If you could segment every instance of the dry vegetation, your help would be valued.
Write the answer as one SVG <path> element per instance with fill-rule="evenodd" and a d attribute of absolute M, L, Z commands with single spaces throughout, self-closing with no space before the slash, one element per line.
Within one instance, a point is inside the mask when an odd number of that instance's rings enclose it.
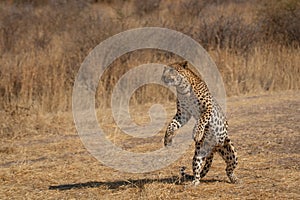
<path fill-rule="evenodd" d="M 58 1 L 15 0 L 0 2 L 0 78 L 0 107 L 7 110 L 22 108 L 45 112 L 70 111 L 72 89 L 76 74 L 82 61 L 95 46 L 108 37 L 127 29 L 146 26 L 157 26 L 169 28 L 182 32 L 190 36 L 206 48 L 219 68 L 224 80 L 228 96 L 267 91 L 299 89 L 300 81 L 299 65 L 300 61 L 299 41 L 300 35 L 299 31 L 300 7 L 298 0 L 258 2 L 254 1 L 199 1 L 195 0 L 183 1 L 168 1 L 152 0 L 146 1 L 102 1 L 92 4 L 80 0 Z M 163 53 L 153 51 L 148 53 L 140 52 L 126 55 L 117 60 L 112 67 L 116 73 L 108 73 L 105 80 L 99 84 L 99 91 L 111 91 L 111 85 L 117 81 L 116 76 L 123 73 L 129 68 L 147 62 L 158 62 L 165 63 L 169 61 Z"/>
<path fill-rule="evenodd" d="M 300 155 L 299 135 L 300 131 L 300 98 L 299 94 L 300 82 L 300 4 L 298 0 L 259 1 L 219 0 L 150 0 L 146 1 L 134 0 L 96 0 L 92 1 L 74 0 L 8 0 L 0 2 L 0 122 L 0 183 L 0 199 L 196 199 L 203 197 L 210 199 L 299 199 Z M 101 164 L 89 154 L 81 142 L 76 132 L 71 112 L 72 88 L 78 70 L 83 60 L 96 45 L 110 36 L 125 30 L 145 26 L 156 26 L 169 28 L 185 33 L 200 43 L 209 53 L 216 63 L 223 78 L 229 99 L 228 112 L 231 136 L 238 150 L 240 162 L 237 172 L 243 183 L 238 185 L 229 184 L 224 171 L 224 164 L 220 157 L 216 157 L 212 169 L 199 187 L 193 188 L 186 185 L 175 184 L 179 166 L 190 166 L 193 149 L 179 160 L 167 168 L 146 174 L 129 174 L 115 171 Z M 154 138 L 142 140 L 125 137 L 114 123 L 108 105 L 111 91 L 120 76 L 134 66 L 150 62 L 167 63 L 181 58 L 169 53 L 156 50 L 144 50 L 125 54 L 115 61 L 99 83 L 97 94 L 98 119 L 113 138 L 120 137 L 113 141 L 119 146 L 134 151 L 149 151 L 161 147 L 162 131 Z M 132 116 L 140 124 L 148 122 L 149 118 L 142 111 L 148 109 L 151 102 L 162 102 L 167 109 L 169 118 L 174 112 L 174 96 L 164 88 L 151 85 L 138 90 L 132 98 Z"/>
<path fill-rule="evenodd" d="M 241 184 L 230 184 L 226 176 L 224 163 L 220 156 L 216 156 L 210 171 L 197 188 L 189 187 L 190 182 L 178 185 L 175 182 L 178 175 L 180 166 L 187 166 L 190 174 L 193 149 L 189 149 L 184 156 L 170 166 L 161 170 L 143 174 L 132 174 L 116 171 L 103 165 L 90 155 L 82 144 L 74 127 L 71 113 L 62 113 L 58 115 L 40 115 L 27 117 L 26 113 L 11 115 L 5 112 L 1 112 L 0 119 L 7 124 L 1 125 L 0 166 L 0 199 L 155 199 L 275 199 L 299 199 L 300 167 L 300 146 L 299 141 L 300 123 L 300 94 L 292 91 L 269 95 L 233 97 L 229 98 L 228 103 L 230 130 L 231 137 L 238 151 L 239 159 L 239 165 L 236 172 L 242 182 Z M 119 138 L 115 141 L 118 145 L 131 150 L 141 151 L 160 148 L 162 144 L 161 140 L 163 132 L 150 141 L 134 140 L 123 137 Z M 98 116 L 107 131 L 115 132 L 116 126 L 113 122 L 111 114 L 102 114 Z M 133 110 L 134 117 L 138 116 L 141 123 L 148 121 L 145 113 Z M 174 113 L 174 106 L 168 107 L 169 114 Z"/>

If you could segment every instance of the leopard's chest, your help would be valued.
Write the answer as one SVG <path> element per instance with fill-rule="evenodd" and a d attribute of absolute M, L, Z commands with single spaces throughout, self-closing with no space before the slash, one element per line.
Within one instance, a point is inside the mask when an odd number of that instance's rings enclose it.
<path fill-rule="evenodd" d="M 178 95 L 178 97 L 179 103 L 181 108 L 185 110 L 189 113 L 196 119 L 198 119 L 202 112 L 203 112 L 202 105 L 201 103 L 193 92 L 192 92 L 187 95 Z"/>

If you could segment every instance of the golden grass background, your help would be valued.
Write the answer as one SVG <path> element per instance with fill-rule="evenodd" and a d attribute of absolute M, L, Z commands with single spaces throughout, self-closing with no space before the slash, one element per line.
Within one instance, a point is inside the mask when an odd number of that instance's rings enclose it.
<path fill-rule="evenodd" d="M 269 91 L 292 90 L 299 89 L 300 81 L 300 74 L 299 65 L 300 61 L 299 40 L 300 36 L 299 17 L 299 1 L 294 0 L 282 1 L 210 1 L 184 0 L 170 1 L 150 0 L 145 2 L 136 0 L 126 1 L 109 0 L 97 1 L 53 1 L 17 0 L 15 1 L 2 1 L 0 5 L 0 19 L 1 23 L 0 34 L 0 108 L 5 109 L 25 108 L 42 112 L 70 111 L 72 88 L 78 70 L 83 60 L 94 47 L 105 39 L 126 29 L 148 26 L 156 26 L 169 28 L 185 33 L 200 43 L 209 53 L 217 65 L 222 75 L 228 96 Z M 123 56 L 112 64 L 112 69 L 99 84 L 98 91 L 99 96 L 106 91 L 110 91 L 118 76 L 130 68 L 146 62 L 155 62 L 166 63 L 177 58 L 167 53 L 154 51 L 135 52 Z M 158 92 L 149 90 L 147 94 Z"/>
<path fill-rule="evenodd" d="M 161 170 L 142 174 L 132 174 L 117 171 L 102 164 L 89 154 L 79 138 L 70 112 L 53 115 L 28 115 L 24 112 L 13 114 L 1 111 L 1 120 L 6 122 L 1 124 L 0 169 L 0 199 L 7 199 L 199 199 L 203 198 L 210 199 L 299 199 L 300 168 L 299 164 L 300 158 L 299 134 L 300 130 L 299 92 L 290 91 L 273 94 L 252 95 L 229 98 L 227 104 L 231 138 L 238 152 L 239 164 L 235 174 L 241 179 L 242 184 L 230 184 L 226 175 L 224 162 L 220 156 L 215 156 L 211 169 L 198 187 L 191 187 L 189 182 L 179 185 L 175 183 L 178 176 L 180 166 L 188 166 L 187 172 L 191 174 L 191 164 L 194 150 L 192 146 L 181 158 L 171 165 Z M 113 137 L 115 132 L 120 133 L 113 121 L 111 114 L 102 111 L 100 120 L 104 123 L 103 127 L 111 134 L 110 139 L 118 145 L 129 151 L 137 152 L 150 151 L 162 147 L 162 131 L 151 141 L 128 139 L 124 133 L 121 137 Z M 145 113 L 138 109 L 132 109 L 139 123 L 147 122 Z M 174 111 L 174 106 L 168 106 L 167 109 Z"/>
<path fill-rule="evenodd" d="M 208 0 L 204 1 L 192 0 L 150 0 L 146 1 L 132 0 L 65 0 L 6 0 L 0 2 L 0 181 L 0 199 L 200 199 L 299 199 L 300 169 L 300 148 L 299 144 L 300 122 L 300 69 L 299 65 L 300 61 L 300 6 L 297 0 L 260 1 L 256 0 Z M 227 108 L 231 137 L 238 151 L 239 165 L 236 172 L 242 183 L 237 185 L 230 184 L 226 178 L 224 161 L 217 155 L 214 161 L 211 170 L 198 187 L 194 188 L 184 184 L 179 185 L 174 182 L 179 174 L 178 167 L 186 165 L 190 174 L 193 147 L 186 152 L 183 157 L 168 167 L 158 171 L 142 174 L 132 174 L 120 172 L 105 166 L 91 156 L 83 145 L 76 131 L 71 111 L 72 87 L 80 65 L 89 52 L 100 42 L 113 35 L 125 30 L 145 26 L 157 26 L 169 28 L 185 33 L 200 43 L 208 52 L 216 63 L 223 78 L 228 97 Z M 128 53 L 115 60 L 105 73 L 98 86 L 96 99 L 97 115 L 99 121 L 108 134 L 108 138 L 118 146 L 133 152 L 142 152 L 151 151 L 162 146 L 163 130 L 150 140 L 128 137 L 115 125 L 109 106 L 112 88 L 123 74 L 130 69 L 141 64 L 153 62 L 166 64 L 181 58 L 169 53 L 156 50 L 144 50 Z M 141 88 L 132 96 L 130 108 L 133 119 L 139 124 L 146 124 L 150 120 L 145 111 L 154 103 L 162 103 L 167 111 L 169 120 L 176 111 L 174 97 L 166 88 L 150 85 Z"/>

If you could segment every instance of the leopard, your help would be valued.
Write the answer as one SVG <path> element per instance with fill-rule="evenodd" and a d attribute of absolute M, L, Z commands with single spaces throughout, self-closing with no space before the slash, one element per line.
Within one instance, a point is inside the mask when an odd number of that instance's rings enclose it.
<path fill-rule="evenodd" d="M 193 70 L 190 66 L 191 65 L 187 60 L 166 65 L 165 64 L 161 79 L 164 84 L 170 87 L 176 87 L 177 99 L 176 103 L 177 107 L 177 112 L 168 125 L 164 137 L 163 142 L 165 147 L 168 147 L 172 145 L 172 141 L 177 130 L 182 127 L 193 117 L 196 121 L 192 134 L 195 146 L 192 164 L 193 176 L 185 173 L 186 166 L 180 168 L 181 181 L 191 180 L 193 185 L 199 185 L 201 180 L 208 172 L 211 166 L 215 153 L 218 153 L 222 157 L 226 164 L 226 173 L 231 183 L 237 183 L 238 179 L 234 173 L 238 163 L 238 159 L 236 150 L 231 140 L 228 135 L 228 123 L 225 114 L 215 98 L 212 95 L 207 85 L 200 75 Z"/>

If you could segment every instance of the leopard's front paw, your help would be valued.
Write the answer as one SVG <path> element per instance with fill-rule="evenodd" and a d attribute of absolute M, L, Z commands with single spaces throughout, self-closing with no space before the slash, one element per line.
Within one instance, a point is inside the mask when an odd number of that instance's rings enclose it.
<path fill-rule="evenodd" d="M 169 137 L 165 137 L 164 140 L 164 145 L 165 147 L 173 145 L 172 144 L 172 139 L 173 139 L 170 135 Z"/>
<path fill-rule="evenodd" d="M 193 133 L 193 140 L 196 142 L 200 142 L 202 138 L 202 134 L 197 133 Z"/>
<path fill-rule="evenodd" d="M 205 128 L 203 127 L 206 127 L 201 125 L 197 125 L 194 127 L 193 134 L 193 139 L 195 142 L 199 142 L 201 141 L 203 136 L 204 136 Z"/>

